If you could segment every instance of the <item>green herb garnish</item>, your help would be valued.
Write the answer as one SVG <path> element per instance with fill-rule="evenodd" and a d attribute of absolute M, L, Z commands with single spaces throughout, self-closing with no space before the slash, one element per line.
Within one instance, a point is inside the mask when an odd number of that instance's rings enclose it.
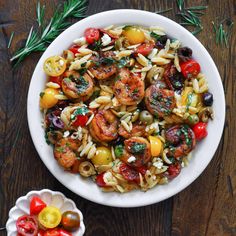
<path fill-rule="evenodd" d="M 40 92 L 39 96 L 42 98 L 44 96 L 45 92 Z"/>
<path fill-rule="evenodd" d="M 123 155 L 124 147 L 124 146 L 120 144 L 116 146 L 115 147 L 114 152 L 116 157 L 119 158 Z"/>
<path fill-rule="evenodd" d="M 156 40 L 157 42 L 161 37 L 162 36 L 155 33 L 155 32 L 152 32 L 151 31 L 150 36 Z"/>
<path fill-rule="evenodd" d="M 84 107 L 77 108 L 73 113 L 71 116 L 71 120 L 73 120 L 77 117 L 75 116 L 82 115 L 86 115 L 89 111 L 87 107 L 83 106 Z"/>
<path fill-rule="evenodd" d="M 134 142 L 134 144 L 133 142 L 130 149 L 131 153 L 143 153 L 146 148 L 146 144 L 142 144 Z"/>
<path fill-rule="evenodd" d="M 81 18 L 85 17 L 84 14 L 88 5 L 88 0 L 66 0 L 63 5 L 59 5 L 55 11 L 54 9 L 54 14 L 49 22 L 45 24 L 44 18 L 45 6 L 40 7 L 40 3 L 37 4 L 37 13 L 38 29 L 34 30 L 32 26 L 28 36 L 28 37 L 24 46 L 16 52 L 10 60 L 15 62 L 17 64 L 23 60 L 26 57 L 33 52 L 45 51 L 48 45 L 66 28 L 71 24 L 68 20 L 70 17 Z"/>
<path fill-rule="evenodd" d="M 117 64 L 118 68 L 122 68 L 126 66 L 128 66 L 126 65 L 130 62 L 129 61 L 126 57 L 124 57 L 120 59 Z"/>
<path fill-rule="evenodd" d="M 113 58 L 109 57 L 104 57 L 100 59 L 100 63 L 103 65 L 105 65 L 109 66 L 115 63 L 116 62 Z"/>

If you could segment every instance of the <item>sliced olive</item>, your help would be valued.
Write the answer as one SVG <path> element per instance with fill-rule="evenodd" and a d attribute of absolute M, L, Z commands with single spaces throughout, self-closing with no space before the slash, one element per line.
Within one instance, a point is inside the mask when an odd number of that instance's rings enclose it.
<path fill-rule="evenodd" d="M 145 110 L 141 112 L 139 118 L 139 120 L 143 123 L 148 125 L 152 123 L 153 121 L 153 117 L 151 113 L 146 110 Z"/>

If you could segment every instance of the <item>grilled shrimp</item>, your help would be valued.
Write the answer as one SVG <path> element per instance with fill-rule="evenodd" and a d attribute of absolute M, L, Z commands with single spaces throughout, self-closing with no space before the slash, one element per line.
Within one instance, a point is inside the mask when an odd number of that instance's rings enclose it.
<path fill-rule="evenodd" d="M 137 74 L 135 74 L 131 73 L 128 69 L 121 69 L 118 76 L 119 79 L 115 82 L 114 87 L 114 92 L 116 97 L 121 104 L 128 105 L 134 105 L 138 104 L 142 100 L 144 96 L 144 92 L 145 88 L 144 81 L 141 80 Z"/>
<path fill-rule="evenodd" d="M 176 125 L 166 130 L 165 137 L 166 137 L 166 141 L 170 143 L 169 153 L 168 154 L 175 157 L 176 158 L 186 155 L 190 152 L 191 152 L 194 147 L 195 147 L 196 141 L 194 133 L 191 128 L 187 125 Z"/>
<path fill-rule="evenodd" d="M 77 140 L 72 139 L 68 138 L 62 138 L 55 144 L 54 151 L 54 156 L 60 165 L 66 169 L 72 167 L 76 160 L 76 150 L 79 148 L 80 142 Z"/>
<path fill-rule="evenodd" d="M 89 75 L 85 73 L 82 77 L 78 72 L 74 71 L 68 71 L 65 73 L 65 77 L 62 81 L 62 89 L 65 94 L 70 98 L 88 98 L 92 95 L 93 91 L 93 81 Z"/>
<path fill-rule="evenodd" d="M 159 117 L 163 117 L 170 114 L 173 109 L 174 109 L 175 105 L 175 101 L 174 92 L 170 90 L 166 89 L 162 89 L 160 88 L 156 85 L 152 85 L 146 90 L 145 97 L 145 102 L 146 106 L 150 113 Z"/>
<path fill-rule="evenodd" d="M 121 158 L 121 160 L 125 162 L 127 164 L 134 167 L 140 167 L 144 165 L 149 161 L 151 157 L 150 144 L 145 138 L 139 137 L 132 137 L 124 141 L 125 148 L 124 153 Z"/>
<path fill-rule="evenodd" d="M 90 132 L 92 136 L 95 140 L 100 141 L 108 142 L 113 140 L 117 138 L 118 136 L 118 131 L 117 133 L 118 127 L 118 120 L 114 114 L 109 110 L 100 110 L 94 117 L 89 126 Z"/>
<path fill-rule="evenodd" d="M 138 137 L 144 136 L 146 135 L 145 126 L 146 125 L 137 124 L 133 124 L 133 128 L 132 128 L 131 132 L 129 132 L 122 126 L 119 127 L 118 131 L 119 135 L 125 138 Z"/>

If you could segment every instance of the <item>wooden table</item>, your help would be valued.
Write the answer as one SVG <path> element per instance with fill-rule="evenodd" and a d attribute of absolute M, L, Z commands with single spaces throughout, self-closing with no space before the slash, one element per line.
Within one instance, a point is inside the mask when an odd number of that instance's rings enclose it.
<path fill-rule="evenodd" d="M 63 192 L 75 201 L 77 205 L 83 212 L 86 226 L 86 235 L 101 236 L 105 235 L 162 236 L 168 235 L 179 236 L 219 236 L 231 236 L 236 235 L 236 119 L 236 88 L 235 73 L 236 63 L 235 56 L 236 50 L 235 33 L 232 37 L 229 48 L 222 48 L 216 45 L 211 23 L 217 16 L 221 19 L 229 17 L 235 21 L 235 1 L 229 0 L 188 1 L 189 6 L 198 4 L 210 6 L 202 20 L 205 29 L 197 36 L 212 56 L 221 74 L 226 96 L 226 116 L 225 129 L 221 142 L 213 159 L 201 176 L 185 190 L 173 197 L 160 203 L 145 207 L 130 209 L 120 209 L 103 206 L 90 202 L 76 195 L 60 184 L 52 175 L 41 161 L 33 145 L 27 125 L 26 106 L 27 92 L 33 71 L 40 57 L 40 53 L 32 54 L 19 66 L 13 70 L 9 60 L 10 56 L 22 43 L 30 29 L 31 25 L 35 24 L 35 12 L 36 0 L 0 0 L 0 7 L 0 134 L 0 226 L 4 226 L 7 219 L 9 209 L 13 206 L 17 198 L 26 194 L 29 190 L 47 188 Z M 175 10 L 164 14 L 172 19 L 177 20 L 174 12 L 177 8 L 175 1 L 167 0 L 90 0 L 88 15 L 111 9 L 128 8 L 142 9 L 153 11 L 173 7 Z M 54 5 L 62 1 L 55 0 L 45 1 L 47 6 L 46 16 L 51 17 Z M 15 34 L 11 49 L 7 49 L 7 43 L 12 30 Z M 7 235 L 2 230 L 0 235 Z"/>

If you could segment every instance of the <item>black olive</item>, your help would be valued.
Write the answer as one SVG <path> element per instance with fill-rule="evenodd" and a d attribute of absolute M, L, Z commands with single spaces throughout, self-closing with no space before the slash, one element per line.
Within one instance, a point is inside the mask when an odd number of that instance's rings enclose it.
<path fill-rule="evenodd" d="M 213 94 L 209 92 L 205 93 L 202 95 L 202 100 L 204 105 L 207 106 L 212 106 L 213 102 Z"/>
<path fill-rule="evenodd" d="M 108 143 L 112 146 L 117 146 L 115 145 L 123 144 L 125 139 L 121 136 L 118 136 L 118 138 Z"/>
<path fill-rule="evenodd" d="M 179 58 L 180 58 L 181 61 L 186 61 L 190 59 L 191 59 L 192 55 L 192 50 L 190 48 L 186 47 L 182 47 L 182 48 L 177 49 L 177 53 Z"/>
<path fill-rule="evenodd" d="M 175 91 L 176 90 L 182 90 L 184 86 L 184 79 L 181 73 L 177 72 L 177 73 L 169 77 L 169 79 Z"/>
<path fill-rule="evenodd" d="M 167 37 L 166 35 L 162 35 L 164 36 L 159 36 L 161 37 L 157 40 L 156 44 L 157 48 L 164 48 L 168 38 Z"/>

